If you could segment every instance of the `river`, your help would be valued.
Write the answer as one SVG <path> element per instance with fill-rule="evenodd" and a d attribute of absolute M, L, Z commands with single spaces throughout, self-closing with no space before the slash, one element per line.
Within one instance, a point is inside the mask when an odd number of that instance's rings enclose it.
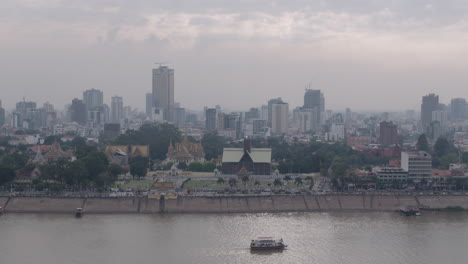
<path fill-rule="evenodd" d="M 7 214 L 0 216 L 0 264 L 45 264 L 58 263 L 63 264 L 178 263 L 264 263 L 273 264 L 277 263 L 364 264 L 393 264 L 397 263 L 412 264 L 468 263 L 468 213 L 456 213 L 425 212 L 419 217 L 406 217 L 393 213 L 376 213 L 306 213 L 272 214 L 238 214 L 208 215 L 204 214 L 182 215 L 85 215 L 79 220 L 70 215 L 36 214 Z M 251 238 L 267 235 L 282 237 L 289 248 L 282 252 L 272 252 L 255 253 L 247 249 Z"/>

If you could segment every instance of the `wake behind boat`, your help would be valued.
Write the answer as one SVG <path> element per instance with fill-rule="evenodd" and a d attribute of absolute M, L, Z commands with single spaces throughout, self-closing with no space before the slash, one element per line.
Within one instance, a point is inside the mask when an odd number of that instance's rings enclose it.
<path fill-rule="evenodd" d="M 272 237 L 259 237 L 256 239 L 251 241 L 250 248 L 252 250 L 282 250 L 286 248 L 288 246 L 283 243 L 283 239 L 275 239 Z"/>

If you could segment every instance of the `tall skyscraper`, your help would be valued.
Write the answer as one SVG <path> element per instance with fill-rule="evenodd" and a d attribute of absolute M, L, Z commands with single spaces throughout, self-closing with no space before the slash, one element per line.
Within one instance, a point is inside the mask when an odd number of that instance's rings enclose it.
<path fill-rule="evenodd" d="M 171 69 L 166 66 L 161 66 L 158 68 L 152 70 L 152 85 L 153 107 L 164 110 L 164 119 L 170 121 L 171 119 L 171 114 L 170 112 L 174 105 L 174 69 Z"/>
<path fill-rule="evenodd" d="M 86 105 L 88 110 L 94 110 L 99 107 L 102 107 L 103 103 L 103 92 L 99 90 L 95 89 L 91 89 L 83 92 L 83 101 Z"/>
<path fill-rule="evenodd" d="M 207 108 L 205 114 L 206 118 L 205 123 L 205 127 L 207 131 L 213 131 L 217 129 L 217 113 L 216 108 Z"/>
<path fill-rule="evenodd" d="M 466 100 L 463 98 L 455 98 L 451 100 L 450 110 L 450 114 L 451 120 L 457 121 L 461 121 L 466 119 L 467 105 Z"/>
<path fill-rule="evenodd" d="M 282 102 L 280 103 L 276 103 L 272 104 L 272 121 L 271 132 L 277 134 L 279 134 L 286 133 L 288 129 L 288 124 L 289 108 L 287 103 Z"/>
<path fill-rule="evenodd" d="M 123 101 L 122 97 L 117 96 L 113 96 L 111 100 L 111 122 L 114 123 L 121 123 L 121 122 L 123 119 Z"/>
<path fill-rule="evenodd" d="M 152 93 L 146 93 L 146 106 L 145 104 L 146 108 L 146 116 L 149 118 L 151 118 L 152 114 L 153 101 L 153 97 Z"/>
<path fill-rule="evenodd" d="M 72 100 L 72 104 L 69 109 L 71 120 L 73 122 L 77 122 L 78 124 L 85 125 L 87 120 L 87 110 L 86 105 L 83 101 L 76 98 Z"/>
<path fill-rule="evenodd" d="M 398 144 L 397 125 L 392 122 L 382 121 L 384 122 L 380 122 L 380 144 L 383 146 L 387 146 L 394 145 Z"/>
<path fill-rule="evenodd" d="M 0 126 L 4 125 L 5 123 L 5 110 L 6 109 L 2 108 L 2 102 L 0 99 Z"/>
<path fill-rule="evenodd" d="M 437 111 L 439 108 L 439 96 L 432 93 L 430 94 L 422 97 L 421 112 L 421 122 L 424 129 L 425 129 L 431 124 L 432 120 L 432 113 L 433 111 Z"/>
<path fill-rule="evenodd" d="M 267 122 L 269 127 L 272 127 L 272 106 L 273 104 L 284 103 L 281 98 L 275 98 L 277 99 L 272 99 L 268 101 L 268 117 Z"/>
<path fill-rule="evenodd" d="M 308 120 L 308 122 L 303 122 L 301 130 L 308 129 L 307 131 L 311 130 L 318 131 L 324 122 L 325 110 L 325 98 L 320 90 L 306 89 L 304 96 L 304 105 L 300 111 L 303 112 L 302 117 Z"/>

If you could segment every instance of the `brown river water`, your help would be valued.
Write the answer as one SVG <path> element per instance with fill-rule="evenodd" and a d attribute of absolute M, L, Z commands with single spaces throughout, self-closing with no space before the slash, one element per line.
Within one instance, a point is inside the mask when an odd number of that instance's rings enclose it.
<path fill-rule="evenodd" d="M 405 217 L 394 213 L 295 213 L 273 214 L 216 214 L 130 215 L 86 215 L 78 219 L 71 215 L 35 214 L 7 214 L 0 216 L 0 264 L 49 264 L 53 263 L 68 264 L 187 263 L 259 263 L 274 264 L 278 263 L 363 264 L 389 264 L 402 263 L 447 264 L 468 263 L 468 213 L 423 212 L 422 216 Z M 259 236 L 271 236 L 282 237 L 289 249 L 280 252 L 251 252 L 248 247 L 251 239 Z"/>

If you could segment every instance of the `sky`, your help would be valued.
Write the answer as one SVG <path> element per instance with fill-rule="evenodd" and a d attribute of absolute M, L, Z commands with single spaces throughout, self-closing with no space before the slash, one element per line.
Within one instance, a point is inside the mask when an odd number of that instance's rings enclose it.
<path fill-rule="evenodd" d="M 106 103 L 115 95 L 123 96 L 124 104 L 144 109 L 145 93 L 151 91 L 151 71 L 160 61 L 175 69 L 175 98 L 184 108 L 197 109 L 218 104 L 225 108 L 243 110 L 264 104 L 270 99 L 280 97 L 290 105 L 290 109 L 303 105 L 304 88 L 320 89 L 324 93 L 327 109 L 342 110 L 348 107 L 354 110 L 394 111 L 420 108 L 421 96 L 432 92 L 438 94 L 443 104 L 455 97 L 468 98 L 468 6 L 465 0 L 424 1 L 420 0 L 322 0 L 318 1 L 294 0 L 280 1 L 254 0 L 199 0 L 195 1 L 121 0 L 2 0 L 0 4 L 0 99 L 6 109 L 11 108 L 24 97 L 41 104 L 48 101 L 60 109 L 74 98 L 81 98 L 84 90 L 93 88 L 103 90 Z"/>

